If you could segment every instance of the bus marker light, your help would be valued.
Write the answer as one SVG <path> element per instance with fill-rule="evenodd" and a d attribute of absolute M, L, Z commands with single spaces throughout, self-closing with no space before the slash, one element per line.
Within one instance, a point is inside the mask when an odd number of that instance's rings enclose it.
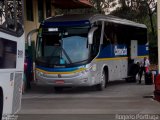
<path fill-rule="evenodd" d="M 97 70 L 97 67 L 95 63 L 92 67 L 91 67 L 93 72 Z"/>

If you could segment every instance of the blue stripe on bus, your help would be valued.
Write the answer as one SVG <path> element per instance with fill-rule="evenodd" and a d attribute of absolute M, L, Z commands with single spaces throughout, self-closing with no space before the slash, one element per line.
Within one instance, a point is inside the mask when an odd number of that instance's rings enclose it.
<path fill-rule="evenodd" d="M 36 66 L 36 68 L 46 71 L 51 72 L 69 72 L 79 70 L 81 68 L 85 68 L 85 66 L 81 66 L 70 68 L 48 68 L 40 66 Z"/>
<path fill-rule="evenodd" d="M 148 49 L 148 45 L 139 45 L 138 48 L 138 55 L 141 56 L 148 55 L 149 53 Z"/>
<path fill-rule="evenodd" d="M 126 45 L 122 45 L 121 43 L 121 45 L 108 45 L 104 47 L 102 45 L 100 52 L 98 56 L 98 58 L 109 58 L 122 57 L 126 57 L 128 53 L 127 53 L 128 52 L 127 47 Z M 149 51 L 148 53 L 148 45 L 138 45 L 137 55 L 139 56 L 143 56 L 148 55 Z M 122 50 L 122 54 L 120 53 L 121 54 L 116 53 L 115 48 L 115 46 L 116 46 L 117 49 Z M 127 51 L 126 53 L 126 49 Z"/>
<path fill-rule="evenodd" d="M 127 55 L 127 49 L 126 45 L 108 45 L 104 47 L 102 45 L 98 58 L 107 58 L 122 57 L 126 57 Z M 117 47 L 120 51 L 121 49 L 123 53 L 117 53 Z M 116 46 L 116 51 L 115 49 Z"/>
<path fill-rule="evenodd" d="M 57 22 L 45 22 L 43 25 L 42 23 L 43 27 L 48 27 L 61 26 L 83 26 L 90 25 L 90 22 L 88 20 L 85 20 L 81 21 L 71 21 Z"/>

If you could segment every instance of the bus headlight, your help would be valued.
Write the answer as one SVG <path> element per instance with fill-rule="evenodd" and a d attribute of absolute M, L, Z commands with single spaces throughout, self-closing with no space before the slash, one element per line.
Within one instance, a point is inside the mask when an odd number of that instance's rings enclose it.
<path fill-rule="evenodd" d="M 37 75 L 40 76 L 44 76 L 44 73 L 42 72 L 37 71 Z"/>
<path fill-rule="evenodd" d="M 96 64 L 93 64 L 91 68 L 91 70 L 95 72 L 97 69 L 97 68 Z"/>
<path fill-rule="evenodd" d="M 91 67 L 86 69 L 87 70 L 81 71 L 82 74 L 89 73 L 87 72 L 91 71 L 95 72 L 97 69 L 96 63 L 95 65 L 94 63 Z"/>

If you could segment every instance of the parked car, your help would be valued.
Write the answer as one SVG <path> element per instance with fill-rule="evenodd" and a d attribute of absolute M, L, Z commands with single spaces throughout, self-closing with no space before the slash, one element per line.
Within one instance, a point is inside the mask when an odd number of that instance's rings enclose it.
<path fill-rule="evenodd" d="M 160 73 L 158 76 L 157 74 L 154 84 L 155 82 L 155 86 L 154 95 L 156 100 L 159 101 L 160 101 Z"/>

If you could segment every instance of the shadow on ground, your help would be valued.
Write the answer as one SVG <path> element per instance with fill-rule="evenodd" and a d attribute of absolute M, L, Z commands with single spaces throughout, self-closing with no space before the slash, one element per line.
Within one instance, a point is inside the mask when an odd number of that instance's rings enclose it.
<path fill-rule="evenodd" d="M 98 92 L 95 86 L 87 87 L 69 87 L 63 88 L 63 90 L 62 91 L 58 91 L 58 92 L 54 90 L 54 86 L 50 85 L 37 85 L 34 83 L 31 84 L 31 89 L 27 89 L 24 94 L 32 93 L 33 94 L 53 94 L 51 93 L 58 94 L 70 94 L 85 93 L 91 93 L 96 91 Z M 109 89 L 110 87 L 114 87 L 124 85 L 137 85 L 137 83 L 128 83 L 124 80 L 117 80 L 119 81 L 114 81 L 110 82 L 107 84 L 107 88 L 105 90 Z"/>

